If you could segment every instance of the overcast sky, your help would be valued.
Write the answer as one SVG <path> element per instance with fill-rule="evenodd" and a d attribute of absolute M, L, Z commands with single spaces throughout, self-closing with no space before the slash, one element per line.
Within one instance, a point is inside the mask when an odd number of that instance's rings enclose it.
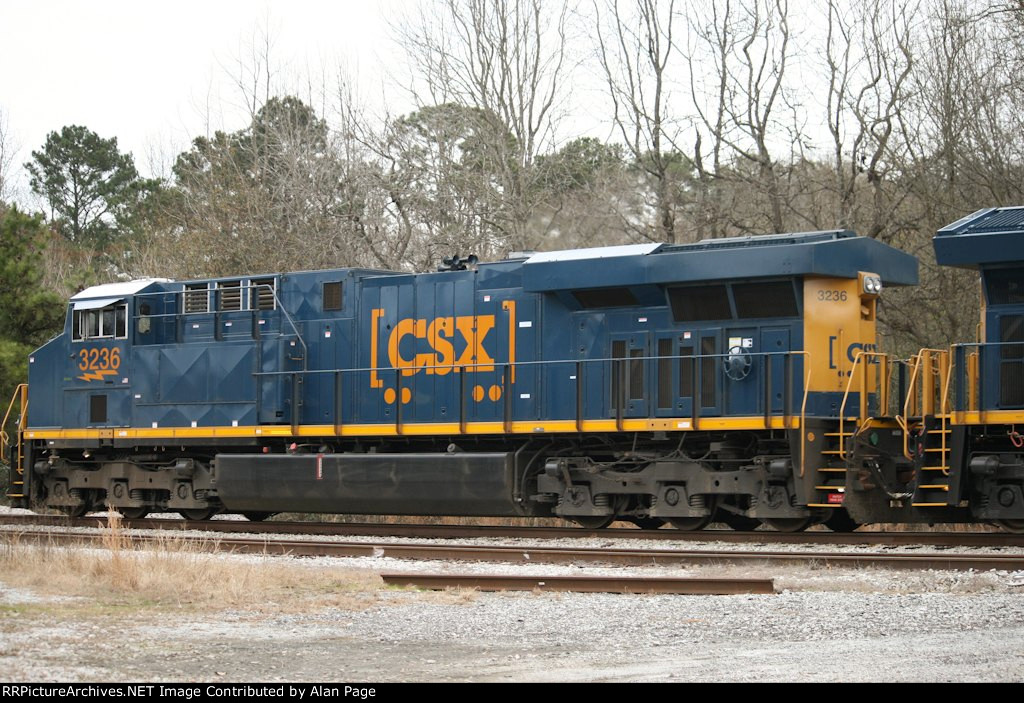
<path fill-rule="evenodd" d="M 234 131 L 248 126 L 250 113 L 236 84 L 240 62 L 251 68 L 254 49 L 260 54 L 262 37 L 270 36 L 274 94 L 293 94 L 307 100 L 321 89 L 306 82 L 324 75 L 326 90 L 336 87 L 339 69 L 353 85 L 360 108 L 376 114 L 386 105 L 393 115 L 415 110 L 414 100 L 401 88 L 410 84 L 392 24 L 424 7 L 421 0 L 131 0 L 0 0 L 0 127 L 7 127 L 7 145 L 19 148 L 14 163 L 20 165 L 31 159 L 31 151 L 41 149 L 47 134 L 69 124 L 83 125 L 104 138 L 117 137 L 120 151 L 132 153 L 143 175 L 167 176 L 175 155 L 188 149 L 192 139 L 219 129 Z M 585 135 L 614 140 L 619 135 L 611 129 L 604 82 L 582 36 L 573 36 L 563 84 L 571 86 L 555 108 L 569 117 L 560 124 L 572 126 L 556 137 Z M 676 83 L 674 97 L 666 99 L 676 118 L 693 113 L 685 62 L 675 55 L 670 72 Z M 820 91 L 809 90 L 799 111 L 805 134 L 827 140 L 821 121 Z M 795 54 L 788 70 L 796 83 L 811 83 L 821 70 L 810 49 L 803 58 Z M 31 207 L 41 205 L 30 193 L 24 171 L 19 171 L 14 184 L 14 199 Z M 821 12 L 809 18 L 802 4 L 801 27 L 822 19 Z M 313 100 L 313 108 L 330 121 L 331 111 Z"/>
<path fill-rule="evenodd" d="M 388 38 L 387 18 L 402 11 L 403 0 L 287 0 L 177 0 L 159 3 L 146 0 L 0 0 L 0 109 L 18 151 L 16 164 L 30 160 L 32 150 L 40 148 L 49 132 L 71 124 L 83 125 L 105 138 L 117 136 L 120 150 L 132 152 L 141 171 L 148 172 L 151 151 L 174 155 L 209 128 L 241 129 L 247 123 L 231 76 L 240 58 L 250 54 L 253 43 L 269 26 L 275 66 L 299 75 L 342 64 L 366 94 L 380 93 L 381 66 L 390 63 L 395 49 Z"/>

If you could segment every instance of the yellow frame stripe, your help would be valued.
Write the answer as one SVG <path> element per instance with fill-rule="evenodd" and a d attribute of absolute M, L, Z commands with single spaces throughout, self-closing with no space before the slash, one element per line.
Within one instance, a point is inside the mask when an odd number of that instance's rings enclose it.
<path fill-rule="evenodd" d="M 1024 423 L 1024 411 L 1018 410 L 988 410 L 984 411 L 955 411 L 952 415 L 950 424 L 955 425 L 1013 424 L 1018 423 Z"/>
<path fill-rule="evenodd" d="M 401 433 L 393 424 L 346 424 L 338 430 L 334 425 L 301 425 L 296 433 L 287 425 L 197 427 L 70 429 L 27 429 L 24 436 L 29 439 L 64 440 L 124 439 L 177 439 L 322 437 L 411 436 L 478 434 L 507 434 L 503 421 L 467 422 L 464 434 L 458 422 L 442 423 L 402 423 Z M 510 434 L 574 433 L 581 432 L 617 432 L 616 420 L 584 420 L 578 431 L 575 420 L 563 420 L 542 422 L 518 421 L 510 423 Z M 700 430 L 774 430 L 797 429 L 800 425 L 794 417 L 787 425 L 783 417 L 772 417 L 767 424 L 763 416 L 754 417 L 700 418 Z M 692 418 L 647 419 L 623 419 L 623 431 L 692 431 Z"/>

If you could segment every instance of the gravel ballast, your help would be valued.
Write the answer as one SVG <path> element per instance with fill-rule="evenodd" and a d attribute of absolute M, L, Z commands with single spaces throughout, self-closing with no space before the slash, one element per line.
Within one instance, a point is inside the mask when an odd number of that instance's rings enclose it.
<path fill-rule="evenodd" d="M 10 681 L 854 681 L 1024 681 L 1024 572 L 889 571 L 881 569 L 826 569 L 807 567 L 610 567 L 419 562 L 380 558 L 309 560 L 275 556 L 301 570 L 339 567 L 370 571 L 432 571 L 494 573 L 768 577 L 776 579 L 776 595 L 704 596 L 454 592 L 434 593 L 383 589 L 367 595 L 366 607 L 350 609 L 307 608 L 299 612 L 232 610 L 213 612 L 136 608 L 120 613 L 65 607 L 67 599 L 9 587 L 0 573 L 0 679 Z M 223 554 L 212 558 L 242 561 L 265 558 Z"/>

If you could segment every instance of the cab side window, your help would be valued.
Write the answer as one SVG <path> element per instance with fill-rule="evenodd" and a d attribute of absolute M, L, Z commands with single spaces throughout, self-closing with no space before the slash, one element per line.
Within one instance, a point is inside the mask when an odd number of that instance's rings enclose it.
<path fill-rule="evenodd" d="M 73 311 L 73 341 L 84 341 L 94 339 L 127 339 L 127 304 L 122 302 L 97 309 L 85 309 Z"/>

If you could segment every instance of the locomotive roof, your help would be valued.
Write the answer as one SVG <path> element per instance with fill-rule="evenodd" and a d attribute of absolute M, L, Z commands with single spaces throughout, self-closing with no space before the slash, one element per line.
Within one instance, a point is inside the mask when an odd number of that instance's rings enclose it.
<path fill-rule="evenodd" d="M 918 282 L 917 261 L 913 256 L 873 239 L 859 236 L 847 230 L 825 231 L 716 239 L 681 245 L 645 245 L 640 249 L 625 247 L 607 247 L 572 252 L 572 256 L 535 255 L 523 262 L 523 287 L 530 291 L 549 291 L 594 288 L 596 282 L 602 287 L 664 284 L 806 275 L 841 278 L 856 278 L 860 271 L 877 273 L 887 285 L 912 285 Z M 595 259 L 600 259 L 600 269 L 595 269 Z"/>
<path fill-rule="evenodd" d="M 493 271 L 512 271 L 521 267 L 523 289 L 534 292 L 658 284 L 662 285 L 722 280 L 792 277 L 809 275 L 840 278 L 855 278 L 862 271 L 878 274 L 887 285 L 912 285 L 918 282 L 917 260 L 912 256 L 876 240 L 859 236 L 847 230 L 826 231 L 710 239 L 695 243 L 671 245 L 654 243 L 535 253 L 523 259 L 480 264 Z M 236 280 L 236 276 L 180 281 L 154 278 L 89 287 L 72 297 L 73 302 L 103 299 L 111 301 L 142 292 L 148 288 L 167 289 L 165 285 L 207 281 Z M 401 276 L 400 272 L 365 269 L 337 269 L 332 271 L 368 278 Z M 297 272 L 320 277 L 328 271 Z M 440 275 L 429 273 L 405 275 Z"/>
<path fill-rule="evenodd" d="M 942 265 L 976 268 L 989 264 L 1024 262 L 1024 207 L 1013 207 L 989 208 L 979 210 L 939 230 L 933 240 L 937 262 Z"/>
<path fill-rule="evenodd" d="M 147 278 L 129 281 L 97 285 L 88 287 L 72 296 L 71 301 L 80 301 L 101 298 L 115 300 L 138 293 L 154 284 L 170 282 L 171 279 L 161 278 Z"/>

